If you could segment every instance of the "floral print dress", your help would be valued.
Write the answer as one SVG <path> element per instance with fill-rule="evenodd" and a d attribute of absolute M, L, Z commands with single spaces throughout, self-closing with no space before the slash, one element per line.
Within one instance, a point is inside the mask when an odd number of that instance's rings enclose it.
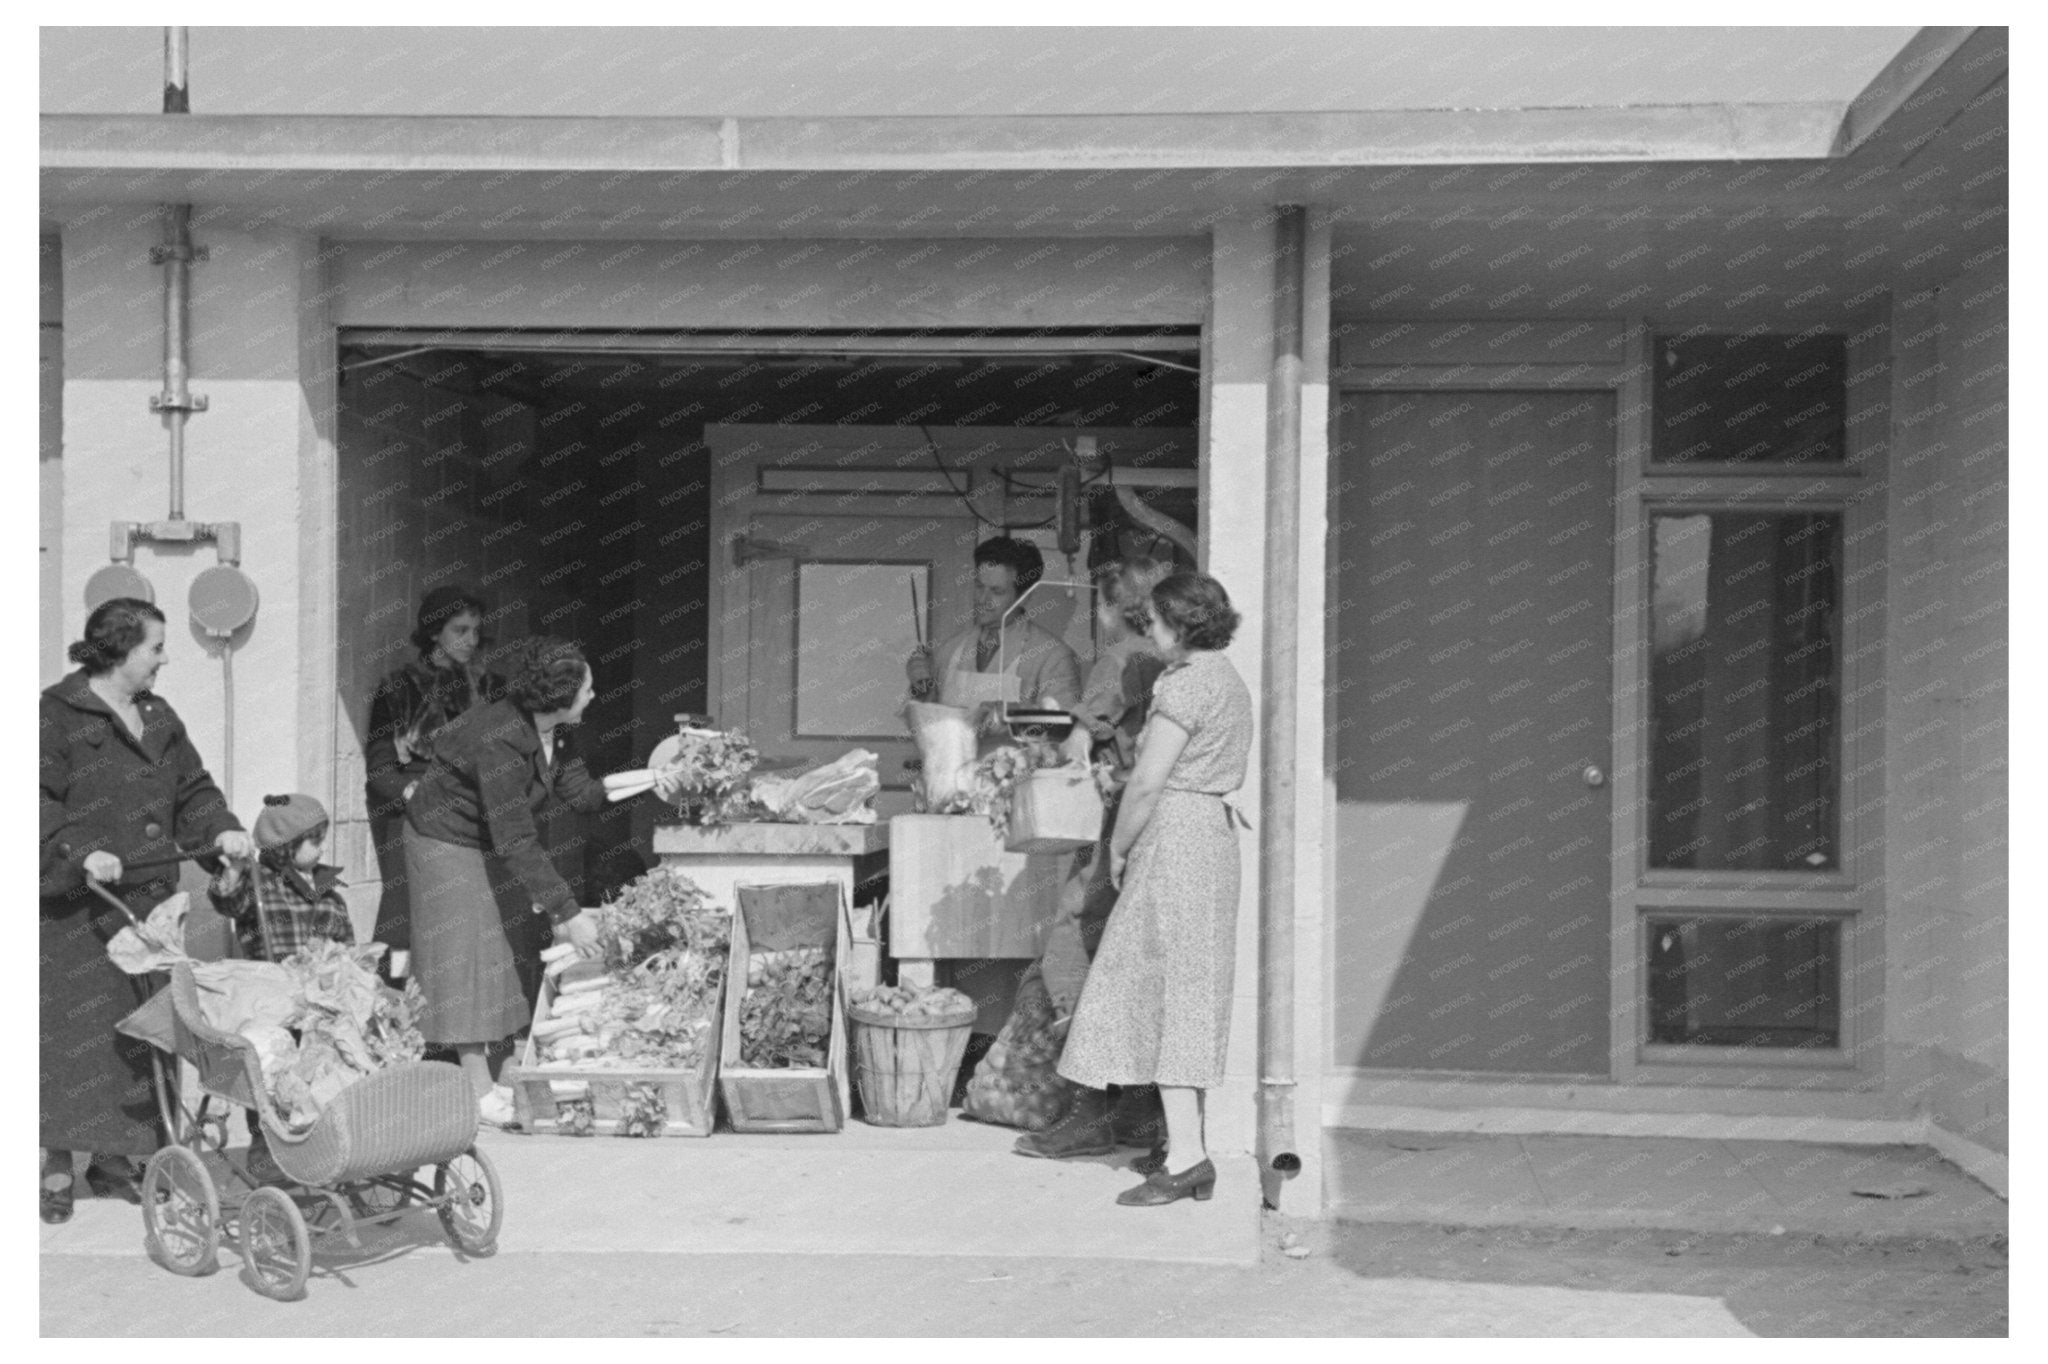
<path fill-rule="evenodd" d="M 1161 716 L 1171 720 L 1190 735 L 1148 823 L 1131 850 L 1122 890 L 1086 979 L 1058 1070 L 1063 1077 L 1090 1087 L 1145 1084 L 1214 1088 L 1222 1081 L 1229 1032 L 1241 870 L 1237 811 L 1224 799 L 1243 785 L 1254 728 L 1249 691 L 1233 665 L 1219 652 L 1202 651 L 1167 669 L 1156 683 L 1148 729 Z"/>

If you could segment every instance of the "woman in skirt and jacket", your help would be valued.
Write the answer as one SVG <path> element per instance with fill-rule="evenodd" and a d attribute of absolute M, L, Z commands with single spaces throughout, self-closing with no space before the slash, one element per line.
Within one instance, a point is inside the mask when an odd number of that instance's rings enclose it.
<path fill-rule="evenodd" d="M 373 938 L 391 948 L 385 964 L 393 978 L 404 975 L 411 944 L 411 918 L 402 839 L 407 801 L 428 769 L 436 734 L 455 717 L 503 696 L 503 679 L 483 669 L 478 660 L 485 609 L 481 600 L 461 586 L 445 585 L 429 591 L 421 601 L 411 642 L 418 656 L 382 679 L 372 699 L 364 748 L 367 804 L 383 884 Z"/>
<path fill-rule="evenodd" d="M 552 800 L 584 813 L 603 807 L 605 790 L 575 754 L 565 728 L 576 723 L 594 695 L 591 671 L 576 645 L 546 637 L 523 641 L 514 649 L 504 698 L 467 711 L 437 734 L 432 759 L 408 803 L 404 847 L 412 911 L 412 972 L 425 997 L 421 1028 L 428 1045 L 450 1046 L 473 1083 L 485 1120 L 501 1125 L 512 1119 L 510 1090 L 492 1083 L 488 1050 L 526 1027 L 532 1016 L 515 959 L 515 946 L 525 940 L 525 916 L 545 915 L 557 938 L 591 954 L 597 947 L 597 924 L 556 869 L 537 829 L 536 814 Z"/>
<path fill-rule="evenodd" d="M 87 886 L 97 882 L 140 918 L 177 890 L 177 850 L 204 847 L 229 857 L 247 857 L 252 847 L 170 705 L 151 690 L 166 660 L 164 614 L 148 601 L 118 597 L 95 608 L 69 657 L 81 666 L 42 693 L 39 707 L 40 825 L 39 921 L 41 1218 L 62 1223 L 73 1214 L 73 1152 L 88 1152 L 87 1182 L 94 1192 L 138 1200 L 134 1162 L 158 1149 L 160 1136 L 147 1044 L 117 1035 L 115 1025 L 143 1002 L 141 979 L 124 974 L 107 956 L 106 943 L 128 920 Z"/>

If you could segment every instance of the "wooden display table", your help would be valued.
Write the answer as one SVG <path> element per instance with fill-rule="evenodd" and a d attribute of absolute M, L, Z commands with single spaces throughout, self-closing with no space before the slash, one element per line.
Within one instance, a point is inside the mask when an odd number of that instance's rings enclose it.
<path fill-rule="evenodd" d="M 676 866 L 722 907 L 729 910 L 737 903 L 737 886 L 835 883 L 841 887 L 844 905 L 853 906 L 857 860 L 882 853 L 890 844 L 890 826 L 879 822 L 871 825 L 819 825 L 776 823 L 749 823 L 704 827 L 672 823 L 655 825 L 651 846 L 663 865 Z"/>
<path fill-rule="evenodd" d="M 897 961 L 900 982 L 933 984 L 937 959 L 1035 960 L 1042 950 L 1044 933 L 1055 912 L 1072 854 L 1030 855 L 1007 852 L 983 815 L 899 815 L 889 821 L 890 877 L 889 951 Z"/>

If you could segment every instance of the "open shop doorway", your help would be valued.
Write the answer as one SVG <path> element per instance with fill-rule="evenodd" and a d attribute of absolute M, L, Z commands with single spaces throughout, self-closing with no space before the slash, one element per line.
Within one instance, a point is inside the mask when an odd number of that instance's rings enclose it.
<path fill-rule="evenodd" d="M 1005 531 L 1040 544 L 1051 576 L 1086 578 L 1090 563 L 1134 547 L 1193 561 L 1200 388 L 1195 334 L 740 336 L 361 331 L 341 335 L 338 442 L 337 854 L 362 906 L 374 905 L 382 878 L 362 783 L 370 698 L 380 679 L 415 656 L 409 637 L 422 594 L 445 583 L 470 587 L 488 603 L 487 650 L 537 632 L 577 639 L 591 661 L 598 689 L 578 739 L 594 774 L 638 767 L 684 712 L 741 728 L 780 704 L 794 716 L 801 644 L 792 626 L 783 671 L 757 642 L 742 652 L 754 672 L 734 686 L 730 623 L 762 617 L 758 565 L 787 551 L 788 532 L 828 515 L 836 544 L 808 546 L 811 560 L 859 561 L 864 537 L 912 533 L 959 549 L 932 561 L 932 584 L 970 574 L 973 543 Z M 545 832 L 564 876 L 593 904 L 649 867 L 658 802 L 648 796 L 585 818 L 559 813 Z M 876 738 L 819 734 L 812 724 L 761 738 L 765 757 L 822 760 Z M 1087 457 L 1077 516 L 1062 550 L 1058 484 L 1076 455 Z M 907 807 L 909 781 L 897 753 L 886 754 L 881 815 Z M 965 623 L 934 619 L 941 634 Z"/>

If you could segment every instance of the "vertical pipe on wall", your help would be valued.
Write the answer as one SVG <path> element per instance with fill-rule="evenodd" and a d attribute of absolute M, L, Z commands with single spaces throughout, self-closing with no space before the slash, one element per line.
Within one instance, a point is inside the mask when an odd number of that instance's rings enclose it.
<path fill-rule="evenodd" d="M 1265 1203 L 1277 1208 L 1279 1184 L 1302 1168 L 1294 1146 L 1294 935 L 1295 779 L 1299 526 L 1306 210 L 1300 205 L 1277 208 L 1274 292 L 1273 356 L 1268 388 L 1266 524 L 1263 605 L 1267 636 L 1261 672 L 1261 783 L 1257 1157 Z"/>
<path fill-rule="evenodd" d="M 169 470 L 169 521 L 183 521 L 185 427 L 191 409 L 187 337 L 191 249 L 189 204 L 165 205 L 165 244 L 162 252 L 165 269 L 164 304 L 164 389 L 157 405 L 167 418 Z"/>
<path fill-rule="evenodd" d="M 185 425 L 192 407 L 189 389 L 187 329 L 191 250 L 189 203 L 165 205 L 165 243 L 161 255 L 165 268 L 164 311 L 164 389 L 155 406 L 167 416 L 169 471 L 169 521 L 183 521 Z M 188 30 L 184 27 L 164 28 L 164 114 L 189 114 Z"/>
<path fill-rule="evenodd" d="M 188 61 L 188 29 L 184 27 L 165 27 L 163 113 L 189 114 Z"/>

